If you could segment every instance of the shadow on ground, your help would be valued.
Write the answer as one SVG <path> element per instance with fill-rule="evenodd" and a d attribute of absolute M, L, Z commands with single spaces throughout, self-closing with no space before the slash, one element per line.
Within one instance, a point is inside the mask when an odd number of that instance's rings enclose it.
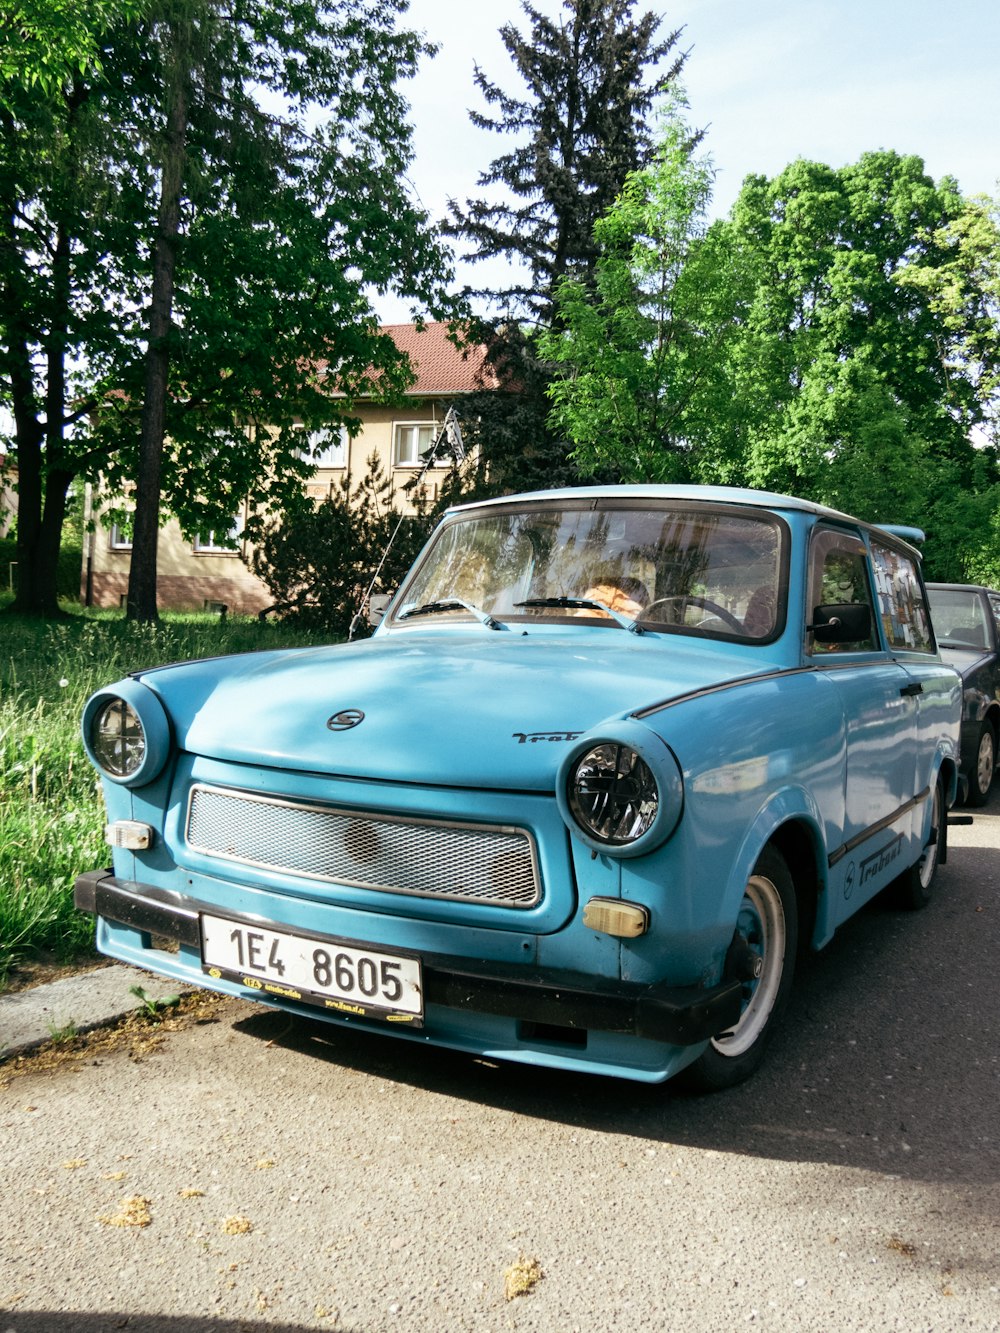
<path fill-rule="evenodd" d="M 931 905 L 919 913 L 899 912 L 880 898 L 852 919 L 825 950 L 802 961 L 789 1014 L 773 1041 L 766 1062 L 751 1081 L 724 1094 L 685 1096 L 669 1084 L 655 1086 L 487 1061 L 263 1009 L 236 1023 L 238 1032 L 365 1073 L 517 1113 L 606 1132 L 781 1160 L 829 1163 L 920 1180 L 995 1185 L 1000 1179 L 1000 1139 L 998 1133 L 1000 1023 L 995 982 L 995 959 L 1000 936 L 1000 850 L 952 847 Z"/>

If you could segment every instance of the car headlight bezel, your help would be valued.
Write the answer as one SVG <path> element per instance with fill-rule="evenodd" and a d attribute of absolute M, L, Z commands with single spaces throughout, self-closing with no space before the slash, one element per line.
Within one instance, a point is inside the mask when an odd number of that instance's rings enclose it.
<path fill-rule="evenodd" d="M 572 831 L 593 851 L 619 858 L 644 855 L 662 844 L 674 832 L 683 810 L 683 783 L 679 765 L 665 741 L 637 722 L 624 721 L 579 738 L 560 766 L 556 794 L 561 815 Z"/>
<path fill-rule="evenodd" d="M 165 711 L 156 697 L 146 686 L 130 679 L 96 692 L 86 704 L 82 720 L 83 743 L 89 759 L 105 780 L 127 787 L 142 786 L 152 781 L 164 767 L 170 750 L 170 728 Z"/>

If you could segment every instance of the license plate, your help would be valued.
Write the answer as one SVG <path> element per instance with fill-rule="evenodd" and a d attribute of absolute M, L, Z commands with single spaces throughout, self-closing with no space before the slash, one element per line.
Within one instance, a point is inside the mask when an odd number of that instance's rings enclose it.
<path fill-rule="evenodd" d="M 423 1015 L 420 960 L 329 939 L 317 939 L 201 914 L 202 971 L 213 978 L 224 977 L 263 994 L 291 999 L 342 1014 L 419 1026 Z"/>

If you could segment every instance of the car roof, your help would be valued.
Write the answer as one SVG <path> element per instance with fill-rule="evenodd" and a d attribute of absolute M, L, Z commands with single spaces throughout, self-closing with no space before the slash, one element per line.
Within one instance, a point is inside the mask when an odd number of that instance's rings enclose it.
<path fill-rule="evenodd" d="M 981 592 L 995 596 L 1000 596 L 1000 591 L 985 585 L 962 583 L 936 582 L 927 582 L 926 586 L 929 590 L 933 589 L 953 591 Z"/>
<path fill-rule="evenodd" d="M 447 510 L 449 514 L 512 504 L 568 500 L 593 500 L 598 498 L 659 501 L 675 499 L 700 501 L 737 506 L 806 512 L 820 517 L 849 523 L 880 533 L 894 536 L 915 550 L 914 541 L 923 539 L 923 533 L 917 528 L 903 528 L 871 523 L 816 502 L 757 489 L 710 485 L 638 483 L 630 484 L 571 487 L 510 494 L 453 506 Z"/>

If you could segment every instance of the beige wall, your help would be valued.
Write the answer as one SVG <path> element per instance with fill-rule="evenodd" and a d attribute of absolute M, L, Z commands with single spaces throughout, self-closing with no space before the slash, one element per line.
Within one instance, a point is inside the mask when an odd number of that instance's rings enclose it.
<path fill-rule="evenodd" d="M 4 456 L 0 454 L 0 538 L 6 537 L 16 515 L 17 499 L 13 486 L 13 467 L 4 468 Z"/>
<path fill-rule="evenodd" d="M 198 552 L 183 537 L 177 523 L 172 519 L 160 532 L 158 551 L 158 602 L 161 609 L 200 610 L 213 605 L 225 605 L 231 614 L 254 614 L 275 600 L 267 587 L 251 573 L 243 558 L 248 554 L 248 543 L 241 543 L 238 552 L 221 554 Z M 371 453 L 377 453 L 386 475 L 393 479 L 395 505 L 404 513 L 412 508 L 403 488 L 420 470 L 420 463 L 397 466 L 394 455 L 400 435 L 421 426 L 430 427 L 432 436 L 438 433 L 448 404 L 437 400 L 417 400 L 396 408 L 370 406 L 363 409 L 363 431 L 346 445 L 346 467 L 320 467 L 306 485 L 307 494 L 318 503 L 339 488 L 348 469 L 354 485 L 363 479 Z M 81 601 L 98 607 L 120 606 L 127 591 L 130 551 L 112 549 L 110 529 L 100 523 L 98 502 L 92 494 L 88 503 L 97 514 L 95 532 L 85 537 L 81 578 Z M 447 474 L 447 468 L 433 468 L 424 481 L 432 501 Z"/>
<path fill-rule="evenodd" d="M 244 561 L 247 544 L 242 542 L 236 552 L 220 554 L 194 551 L 191 543 L 184 538 L 176 521 L 172 520 L 159 534 L 157 558 L 158 603 L 162 609 L 201 610 L 224 605 L 232 614 L 253 614 L 271 604 L 273 598 L 265 585 L 251 573 Z M 111 548 L 111 531 L 98 523 L 94 532 L 85 538 L 80 599 L 86 604 L 101 607 L 116 607 L 122 605 L 128 586 L 130 551 Z"/>

